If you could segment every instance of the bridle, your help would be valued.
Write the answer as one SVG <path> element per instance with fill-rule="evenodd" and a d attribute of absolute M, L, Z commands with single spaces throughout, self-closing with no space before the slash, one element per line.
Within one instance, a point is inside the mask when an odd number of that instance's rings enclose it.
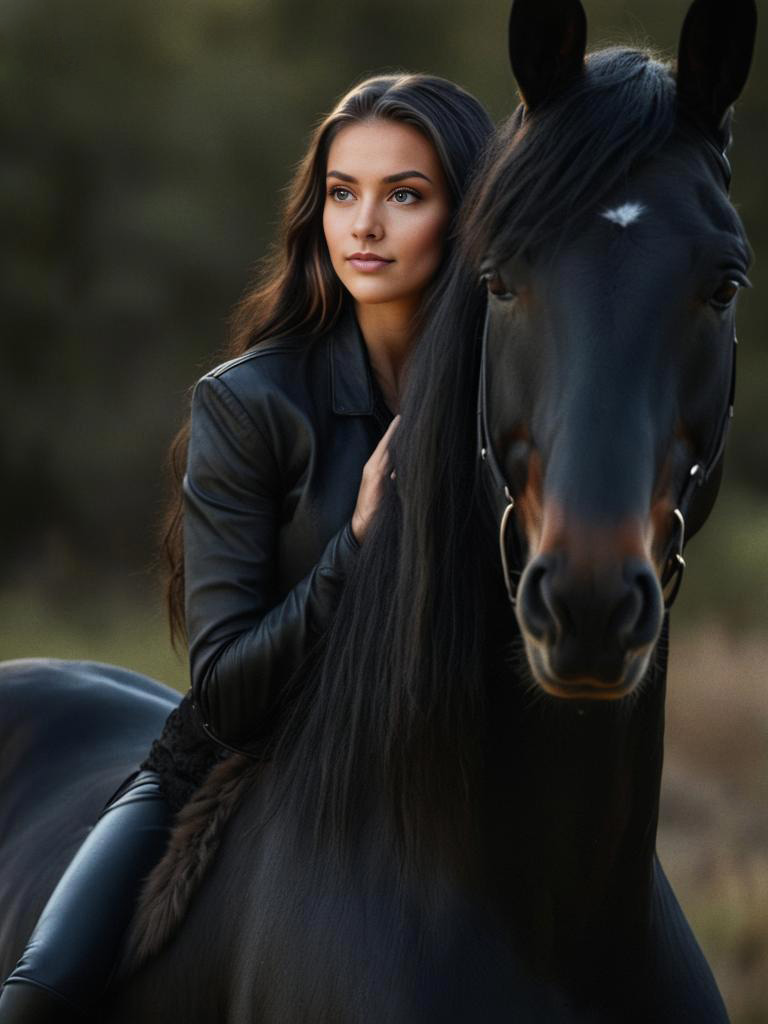
<path fill-rule="evenodd" d="M 709 454 L 705 460 L 694 463 L 689 469 L 672 515 L 672 527 L 664 555 L 660 580 L 665 608 L 669 610 L 678 595 L 686 565 L 683 553 L 686 542 L 696 530 L 685 530 L 704 485 L 721 470 L 730 422 L 733 416 L 735 396 L 737 351 L 738 344 L 734 328 L 731 349 L 731 370 L 727 405 L 721 415 Z M 524 567 L 522 537 L 519 528 L 513 530 L 517 557 L 514 565 L 510 562 L 507 543 L 509 522 L 514 520 L 515 496 L 501 469 L 492 445 L 488 422 L 488 339 L 490 324 L 490 308 L 487 304 L 482 333 L 477 406 L 477 448 L 480 461 L 480 475 L 494 505 L 499 523 L 498 540 L 502 572 L 508 597 L 513 607 L 516 603 L 517 582 Z M 725 192 L 729 191 L 731 172 L 726 152 L 705 136 L 710 155 L 714 157 L 725 184 Z M 484 283 L 488 274 L 481 276 Z"/>
<path fill-rule="evenodd" d="M 665 553 L 660 581 L 666 610 L 671 607 L 678 594 L 686 565 L 683 554 L 684 546 L 694 531 L 686 535 L 686 522 L 701 488 L 719 471 L 723 460 L 728 431 L 733 414 L 735 393 L 737 340 L 734 332 L 732 344 L 731 379 L 727 407 L 721 418 L 711 454 L 707 460 L 694 463 L 689 470 L 672 516 L 672 529 Z M 517 585 L 512 583 L 512 576 L 519 577 L 523 569 L 522 548 L 519 530 L 514 530 L 519 556 L 516 567 L 511 567 L 508 552 L 506 535 L 515 510 L 515 496 L 500 467 L 491 443 L 487 412 L 487 344 L 490 316 L 487 309 L 482 339 L 477 407 L 478 451 L 481 462 L 481 473 L 491 494 L 499 520 L 499 547 L 503 578 L 510 603 L 515 606 Z"/>

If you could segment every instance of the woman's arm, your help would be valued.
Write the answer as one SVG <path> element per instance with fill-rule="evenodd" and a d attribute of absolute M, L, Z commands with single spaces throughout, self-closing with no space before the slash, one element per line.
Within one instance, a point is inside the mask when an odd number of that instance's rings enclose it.
<path fill-rule="evenodd" d="M 193 694 L 208 732 L 228 746 L 248 745 L 269 729 L 285 683 L 306 658 L 335 611 L 345 575 L 353 566 L 359 546 L 348 522 L 330 539 L 316 566 L 280 600 L 276 602 L 278 524 L 283 481 L 272 450 L 257 425 L 222 379 L 211 376 L 200 379 L 194 391 L 187 472 L 184 484 L 184 535 L 187 619 Z"/>

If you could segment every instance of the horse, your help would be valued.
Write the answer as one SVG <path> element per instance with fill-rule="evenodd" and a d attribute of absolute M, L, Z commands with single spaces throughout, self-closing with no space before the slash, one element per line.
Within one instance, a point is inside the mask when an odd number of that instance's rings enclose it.
<path fill-rule="evenodd" d="M 182 1020 L 234 1024 L 460 1024 L 600 1024 L 728 1021 L 722 997 L 655 854 L 662 759 L 669 611 L 682 579 L 684 545 L 705 520 L 717 495 L 735 373 L 734 303 L 750 262 L 744 230 L 728 197 L 729 110 L 747 81 L 757 20 L 754 0 L 693 0 L 682 28 L 676 74 L 647 54 L 626 48 L 586 53 L 586 15 L 579 0 L 514 0 L 510 17 L 510 61 L 524 102 L 498 132 L 465 202 L 446 280 L 413 356 L 393 456 L 396 471 L 310 670 L 289 684 L 283 727 L 263 761 L 235 754 L 217 766 L 181 818 L 165 858 L 148 880 L 118 975 L 100 1010 L 104 1024 Z M 103 798 L 117 778 L 80 762 L 86 738 L 47 751 L 35 732 L 23 755 L 2 767 L 2 820 L 17 816 L 17 839 L 2 838 L 3 969 L 10 969 L 33 922 L 18 906 L 34 889 L 37 909 L 52 880 L 46 862 L 54 841 L 36 842 L 33 823 L 48 815 L 59 846 L 70 849 L 99 800 L 59 801 L 57 786 L 91 773 Z M 118 778 L 135 756 L 134 739 L 121 736 L 130 720 L 149 742 L 172 698 L 137 679 L 134 696 L 109 728 Z M 48 664 L 29 663 L 30 692 L 47 717 L 59 706 Z M 42 807 L 19 798 L 34 763 L 51 794 Z M 4 708 L 18 698 L 0 681 L 4 756 L 17 731 Z M 222 793 L 226 807 L 212 833 L 204 821 Z M 71 683 L 94 668 L 72 665 Z"/>

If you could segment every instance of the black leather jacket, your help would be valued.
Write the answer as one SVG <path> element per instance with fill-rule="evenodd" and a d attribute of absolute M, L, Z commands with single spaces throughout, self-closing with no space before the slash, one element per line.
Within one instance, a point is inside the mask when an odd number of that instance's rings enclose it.
<path fill-rule="evenodd" d="M 350 525 L 364 465 L 393 417 L 378 389 L 354 314 L 349 309 L 326 335 L 313 338 L 300 337 L 264 342 L 203 376 L 194 388 L 187 470 L 184 485 L 184 526 L 186 597 L 192 690 L 172 716 L 143 766 L 182 777 L 193 789 L 220 751 L 212 740 L 254 752 L 276 727 L 286 682 L 301 665 L 332 618 L 345 577 L 359 550 Z M 191 700 L 199 710 L 197 723 Z"/>

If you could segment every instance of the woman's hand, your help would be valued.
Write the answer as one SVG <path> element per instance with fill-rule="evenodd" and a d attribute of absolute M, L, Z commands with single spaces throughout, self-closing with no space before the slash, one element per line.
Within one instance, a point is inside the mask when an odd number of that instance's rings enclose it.
<path fill-rule="evenodd" d="M 401 418 L 399 413 L 392 421 L 363 468 L 362 477 L 351 525 L 356 540 L 361 543 L 381 499 L 385 482 L 390 477 L 394 477 L 389 450 L 389 444 Z"/>

